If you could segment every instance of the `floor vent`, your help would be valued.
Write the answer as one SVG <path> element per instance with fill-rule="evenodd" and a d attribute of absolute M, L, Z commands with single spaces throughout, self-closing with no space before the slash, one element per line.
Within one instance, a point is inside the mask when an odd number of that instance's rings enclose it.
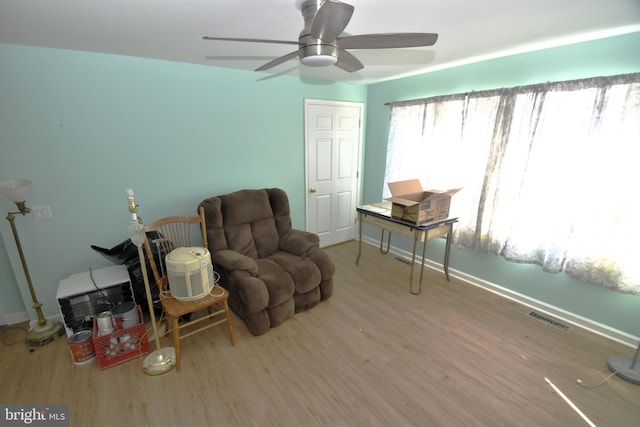
<path fill-rule="evenodd" d="M 571 326 L 568 325 L 558 320 L 549 317 L 543 314 L 533 311 L 529 313 L 529 317 L 533 318 L 542 322 L 552 327 L 568 332 L 571 330 Z"/>
<path fill-rule="evenodd" d="M 405 264 L 410 265 L 411 265 L 411 261 L 401 257 L 395 257 L 395 261 L 396 260 Z"/>

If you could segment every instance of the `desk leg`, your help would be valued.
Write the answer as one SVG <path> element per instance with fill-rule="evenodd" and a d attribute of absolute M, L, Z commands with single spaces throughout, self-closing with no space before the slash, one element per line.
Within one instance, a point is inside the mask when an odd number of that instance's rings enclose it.
<path fill-rule="evenodd" d="M 412 283 L 413 275 L 413 262 L 415 258 L 416 249 L 417 245 L 417 236 L 420 236 L 421 232 L 414 231 L 415 235 L 416 235 L 416 239 L 414 239 L 413 255 L 412 264 L 412 268 L 410 284 L 410 291 L 413 295 L 417 295 L 421 293 L 422 287 L 425 258 L 426 256 L 427 234 L 425 233 L 422 251 L 419 279 L 417 292 L 414 292 Z"/>
<path fill-rule="evenodd" d="M 358 265 L 361 254 L 362 240 L 362 223 L 360 214 L 358 215 L 359 227 L 359 235 L 358 252 L 355 264 Z"/>
<path fill-rule="evenodd" d="M 380 253 L 385 254 L 389 253 L 390 245 L 391 231 L 388 232 L 387 246 L 386 249 L 383 249 L 383 245 L 385 230 L 384 228 L 381 229 L 380 252 Z"/>
<path fill-rule="evenodd" d="M 424 239 L 422 251 L 421 266 L 420 276 L 419 281 L 419 289 L 418 293 L 422 292 L 421 291 L 423 278 L 424 266 L 426 256 L 427 238 L 427 234 L 425 231 L 424 235 Z"/>
<path fill-rule="evenodd" d="M 453 229 L 453 223 L 449 224 L 449 229 L 447 233 L 444 261 L 444 268 L 445 276 L 447 281 L 450 281 L 449 273 L 448 269 L 449 265 L 450 252 L 452 235 Z"/>
<path fill-rule="evenodd" d="M 413 246 L 411 263 L 409 283 L 410 292 L 415 295 L 419 294 L 421 290 L 421 282 L 419 285 L 418 292 L 414 292 L 413 289 L 413 283 L 414 269 L 416 253 L 417 246 L 417 242 L 419 234 L 418 232 L 414 230 L 413 235 Z"/>

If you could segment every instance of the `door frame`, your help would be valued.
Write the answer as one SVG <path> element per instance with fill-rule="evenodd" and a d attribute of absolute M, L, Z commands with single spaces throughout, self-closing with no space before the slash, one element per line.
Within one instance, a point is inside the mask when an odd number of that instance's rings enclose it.
<path fill-rule="evenodd" d="M 304 98 L 303 120 L 305 169 L 304 193 L 305 195 L 305 230 L 309 230 L 309 151 L 309 138 L 307 122 L 307 107 L 313 104 L 331 107 L 355 107 L 360 109 L 359 137 L 357 143 L 356 197 L 356 204 L 358 204 L 360 199 L 361 181 L 361 172 L 363 165 L 363 152 L 362 148 L 364 137 L 364 121 L 365 103 L 352 101 L 340 101 L 311 98 Z M 358 229 L 355 227 L 356 219 L 356 213 L 354 209 L 354 238 L 357 238 Z"/>

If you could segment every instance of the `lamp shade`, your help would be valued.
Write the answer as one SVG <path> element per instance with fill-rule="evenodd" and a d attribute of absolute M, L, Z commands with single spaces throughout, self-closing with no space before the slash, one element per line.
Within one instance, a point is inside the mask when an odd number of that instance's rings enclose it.
<path fill-rule="evenodd" d="M 25 201 L 31 189 L 32 184 L 32 180 L 21 179 L 16 180 L 8 180 L 0 181 L 0 193 L 11 200 L 16 203 L 23 202 Z"/>

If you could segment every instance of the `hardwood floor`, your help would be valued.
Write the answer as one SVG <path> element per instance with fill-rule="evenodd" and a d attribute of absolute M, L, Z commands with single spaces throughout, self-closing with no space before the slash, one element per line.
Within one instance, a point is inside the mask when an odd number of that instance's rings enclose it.
<path fill-rule="evenodd" d="M 236 345 L 231 347 L 223 325 L 182 341 L 182 369 L 157 376 L 143 375 L 138 359 L 102 371 L 95 363 L 84 366 L 73 365 L 64 337 L 31 353 L 23 344 L 0 346 L 0 404 L 69 403 L 71 426 L 423 426 L 583 426 L 588 425 L 544 379 L 548 379 L 597 426 L 640 426 L 640 387 L 614 376 L 598 387 L 588 388 L 577 383 L 596 386 L 608 373 L 607 358 L 614 355 L 633 357 L 633 349 L 575 327 L 566 333 L 529 317 L 530 309 L 492 293 L 454 279 L 447 283 L 443 273 L 428 269 L 421 295 L 410 295 L 407 282 L 409 267 L 388 255 L 380 255 L 377 248 L 365 244 L 359 266 L 355 266 L 356 244 L 352 242 L 326 249 L 337 264 L 334 296 L 306 313 L 300 313 L 266 334 L 255 338 L 238 318 L 233 316 Z M 20 340 L 23 332 L 9 329 L 5 342 Z"/>

